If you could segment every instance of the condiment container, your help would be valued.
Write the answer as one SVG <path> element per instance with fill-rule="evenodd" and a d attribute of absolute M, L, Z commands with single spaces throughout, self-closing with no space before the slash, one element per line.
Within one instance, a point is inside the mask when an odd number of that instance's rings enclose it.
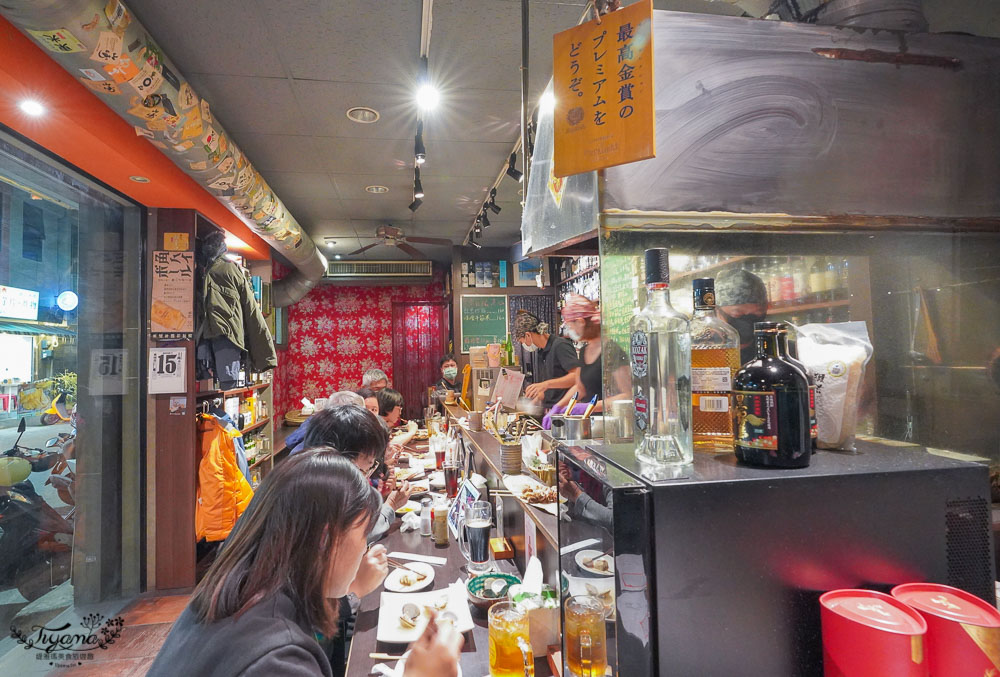
<path fill-rule="evenodd" d="M 959 589 L 944 585 L 929 583 L 910 583 L 897 586 L 891 591 L 892 596 L 916 610 L 927 622 L 926 650 L 931 677 L 981 677 L 992 674 L 1000 674 L 1000 611 L 978 597 Z"/>
<path fill-rule="evenodd" d="M 432 508 L 429 499 L 423 499 L 420 515 L 420 532 L 422 536 L 432 536 Z"/>
<path fill-rule="evenodd" d="M 826 592 L 820 597 L 824 669 L 824 677 L 930 677 L 924 642 L 928 624 L 917 612 L 893 597 L 882 593 L 861 589 L 843 589 Z"/>
<path fill-rule="evenodd" d="M 449 508 L 448 504 L 442 501 L 438 501 L 433 507 L 433 522 L 432 529 L 433 539 L 436 545 L 448 545 L 448 530 L 447 517 Z"/>

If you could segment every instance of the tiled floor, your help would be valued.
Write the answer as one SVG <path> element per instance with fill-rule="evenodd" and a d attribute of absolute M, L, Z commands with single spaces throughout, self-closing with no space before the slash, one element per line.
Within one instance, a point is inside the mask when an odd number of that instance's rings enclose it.
<path fill-rule="evenodd" d="M 64 668 L 51 671 L 48 677 L 142 677 L 147 671 L 164 641 L 173 623 L 187 605 L 189 595 L 141 598 L 128 607 L 123 613 L 124 625 L 120 639 L 106 650 L 95 653 L 94 659 L 74 668 Z"/>

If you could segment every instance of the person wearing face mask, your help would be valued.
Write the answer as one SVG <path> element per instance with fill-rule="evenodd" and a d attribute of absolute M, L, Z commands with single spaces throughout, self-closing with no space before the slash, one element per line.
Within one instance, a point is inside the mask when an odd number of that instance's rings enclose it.
<path fill-rule="evenodd" d="M 435 390 L 454 390 L 458 393 L 458 369 L 456 360 L 452 354 L 445 354 L 440 361 L 439 366 L 441 377 L 434 385 Z"/>
<path fill-rule="evenodd" d="M 528 353 L 538 353 L 538 361 L 534 376 L 535 382 L 527 387 L 525 391 L 526 397 L 542 401 L 544 409 L 551 409 L 566 393 L 567 389 L 575 384 L 582 364 L 571 341 L 563 337 L 550 335 L 548 324 L 540 321 L 538 317 L 527 311 L 521 310 L 515 316 L 512 332 L 514 337 Z"/>
<path fill-rule="evenodd" d="M 740 336 L 740 359 L 741 365 L 753 359 L 756 353 L 754 342 L 754 323 L 766 320 L 768 301 L 767 287 L 759 277 L 743 269 L 724 270 L 716 279 L 715 286 L 718 316 L 736 329 Z"/>
<path fill-rule="evenodd" d="M 603 369 L 600 310 L 597 303 L 581 295 L 571 294 L 561 312 L 567 335 L 573 342 L 585 344 L 581 352 L 581 368 L 574 388 L 569 388 L 549 414 L 562 413 L 575 393 L 578 404 L 570 414 L 583 414 L 594 395 L 598 398 L 593 413 L 603 412 L 605 399 L 609 400 L 626 398 L 629 390 L 629 360 L 624 351 L 612 341 L 608 345 L 610 363 L 616 365 L 612 375 L 614 380 L 611 394 L 606 394 L 603 389 Z"/>

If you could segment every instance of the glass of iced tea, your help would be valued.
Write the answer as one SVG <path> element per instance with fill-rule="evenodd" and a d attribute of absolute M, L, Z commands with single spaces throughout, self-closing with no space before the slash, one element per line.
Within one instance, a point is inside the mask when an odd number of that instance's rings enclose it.
<path fill-rule="evenodd" d="M 529 624 L 527 611 L 519 609 L 511 602 L 498 602 L 491 607 L 488 614 L 489 638 L 490 677 L 534 677 L 534 660 L 529 639 Z"/>
<path fill-rule="evenodd" d="M 458 492 L 460 469 L 457 463 L 445 463 L 443 467 L 446 491 L 447 498 L 452 499 L 456 497 Z"/>
<path fill-rule="evenodd" d="M 572 596 L 566 603 L 564 618 L 564 630 L 566 661 L 569 673 L 575 677 L 604 677 L 607 666 L 607 656 L 605 620 L 606 610 L 604 605 L 596 596 Z"/>

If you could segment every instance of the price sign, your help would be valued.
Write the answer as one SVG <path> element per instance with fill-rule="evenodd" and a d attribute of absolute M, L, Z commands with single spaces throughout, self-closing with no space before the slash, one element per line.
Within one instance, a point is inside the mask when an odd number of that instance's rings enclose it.
<path fill-rule="evenodd" d="M 91 352 L 89 384 L 90 394 L 95 396 L 110 395 L 126 395 L 126 388 L 124 375 L 125 365 L 128 355 L 127 349 L 93 349 Z"/>
<path fill-rule="evenodd" d="M 186 389 L 186 347 L 176 348 L 151 348 L 149 352 L 148 389 L 149 394 L 165 394 L 184 393 Z"/>

